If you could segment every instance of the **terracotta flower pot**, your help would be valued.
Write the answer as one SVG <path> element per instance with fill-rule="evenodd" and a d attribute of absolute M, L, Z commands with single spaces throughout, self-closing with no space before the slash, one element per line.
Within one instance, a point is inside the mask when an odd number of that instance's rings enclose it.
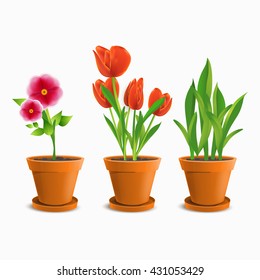
<path fill-rule="evenodd" d="M 223 160 L 205 161 L 203 160 L 203 156 L 196 157 L 195 160 L 190 160 L 188 156 L 179 158 L 181 166 L 185 173 L 186 178 L 190 194 L 190 197 L 185 199 L 185 206 L 190 209 L 194 210 L 203 211 L 213 211 L 222 210 L 229 207 L 229 198 L 225 197 L 230 175 L 233 168 L 235 164 L 236 158 L 224 156 Z"/>
<path fill-rule="evenodd" d="M 127 161 L 122 160 L 122 156 L 113 156 L 104 158 L 105 165 L 110 174 L 115 196 L 110 199 L 110 207 L 117 210 L 125 211 L 130 212 L 147 210 L 153 208 L 154 204 L 154 199 L 150 195 L 155 174 L 155 173 L 159 166 L 161 160 L 159 157 L 145 156 L 140 156 L 139 159 L 141 160 L 133 161 L 128 159 L 132 158 L 129 155 Z"/>
<path fill-rule="evenodd" d="M 31 171 L 32 171 L 38 196 L 33 199 L 33 207 L 41 210 L 50 211 L 61 211 L 70 210 L 77 207 L 77 199 L 73 195 L 78 173 L 81 168 L 84 159 L 82 157 L 70 156 L 58 156 L 56 161 L 52 161 L 50 156 L 34 156 L 27 158 L 27 162 Z"/>

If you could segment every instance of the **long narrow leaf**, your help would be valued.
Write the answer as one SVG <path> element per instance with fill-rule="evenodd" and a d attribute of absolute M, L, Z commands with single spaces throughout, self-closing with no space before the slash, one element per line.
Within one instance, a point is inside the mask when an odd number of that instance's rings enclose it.
<path fill-rule="evenodd" d="M 165 97 L 163 97 L 159 99 L 154 102 L 145 115 L 143 119 L 143 123 L 144 122 L 148 119 L 151 114 L 152 114 L 158 109 L 162 106 L 165 100 Z"/>
<path fill-rule="evenodd" d="M 195 95 L 194 95 L 196 91 L 194 81 L 193 81 L 187 93 L 185 101 L 185 110 L 186 120 L 187 128 L 189 128 L 190 123 L 194 114 L 195 108 Z"/>
<path fill-rule="evenodd" d="M 206 96 L 211 97 L 212 85 L 212 72 L 211 65 L 209 59 L 207 59 L 204 69 L 203 69 L 199 79 L 198 86 L 198 91 L 201 96 L 208 95 Z"/>
<path fill-rule="evenodd" d="M 143 141 L 141 146 L 138 149 L 138 154 L 144 146 L 149 140 L 156 132 L 159 128 L 161 124 L 162 123 L 160 123 L 156 125 L 151 128 L 145 137 Z"/>
<path fill-rule="evenodd" d="M 194 114 L 191 120 L 190 125 L 188 129 L 189 141 L 192 148 L 198 156 L 198 154 L 199 154 L 197 138 L 197 128 L 196 130 L 197 124 L 197 113 L 194 113 Z"/>
<path fill-rule="evenodd" d="M 229 141 L 232 137 L 244 129 L 238 129 L 232 132 L 225 138 L 223 146 L 224 148 L 225 146 Z"/>
<path fill-rule="evenodd" d="M 142 112 L 141 114 L 141 110 L 140 112 L 137 120 L 137 122 L 135 130 L 135 135 L 136 139 L 140 138 L 140 135 L 142 130 L 144 126 L 144 118 Z"/>
<path fill-rule="evenodd" d="M 224 123 L 223 130 L 225 137 L 228 134 L 229 130 L 237 117 L 242 107 L 243 101 L 246 94 L 244 94 L 235 101 L 229 111 L 227 115 Z"/>
<path fill-rule="evenodd" d="M 104 117 L 107 123 L 111 130 L 118 142 L 119 142 L 119 141 L 116 130 L 113 124 L 109 118 L 107 118 L 104 114 Z"/>
<path fill-rule="evenodd" d="M 218 150 L 222 148 L 223 150 L 222 144 L 223 146 L 223 131 L 220 123 L 219 122 L 217 117 L 213 114 L 209 112 L 207 114 L 209 119 L 211 122 L 214 130 L 214 134 L 216 143 L 216 146 Z"/>
<path fill-rule="evenodd" d="M 175 120 L 173 120 L 177 126 L 178 126 L 182 133 L 188 145 L 190 146 L 189 135 L 185 128 L 179 121 Z"/>
<path fill-rule="evenodd" d="M 227 107 L 222 110 L 222 112 L 220 112 L 219 116 L 218 114 L 218 119 L 221 124 L 222 124 L 225 116 L 229 110 L 232 106 L 233 105 L 228 105 Z"/>
<path fill-rule="evenodd" d="M 204 104 L 202 97 L 197 93 L 195 93 L 195 96 L 198 102 L 200 111 L 200 115 L 203 122 L 203 125 L 201 131 L 201 135 L 199 143 L 199 153 L 207 143 L 210 133 L 212 125 L 211 124 L 207 115 L 207 111 Z"/>
<path fill-rule="evenodd" d="M 105 87 L 106 86 L 101 85 L 101 89 L 103 94 L 105 97 L 109 102 L 114 109 L 118 116 L 119 118 L 120 116 L 119 107 L 118 109 L 114 95 Z"/>
<path fill-rule="evenodd" d="M 222 111 L 223 111 L 226 106 L 225 104 L 225 100 L 223 95 L 219 88 L 218 89 L 218 84 L 216 84 L 213 94 L 213 113 L 217 116 L 219 116 Z"/>

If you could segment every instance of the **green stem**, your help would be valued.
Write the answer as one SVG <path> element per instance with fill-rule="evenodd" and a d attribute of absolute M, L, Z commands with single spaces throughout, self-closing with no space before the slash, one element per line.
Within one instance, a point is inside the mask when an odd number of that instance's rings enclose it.
<path fill-rule="evenodd" d="M 190 159 L 193 160 L 194 160 L 194 151 L 190 146 Z"/>
<path fill-rule="evenodd" d="M 46 109 L 45 110 L 46 114 L 49 124 L 53 126 L 53 132 L 50 136 L 52 140 L 53 147 L 53 151 L 52 160 L 56 160 L 56 145 L 55 132 L 56 122 L 55 120 L 52 124 L 52 122 L 48 108 Z"/>
<path fill-rule="evenodd" d="M 136 110 L 134 110 L 133 121 L 132 133 L 133 141 L 133 145 L 132 152 L 133 160 L 137 160 L 136 147 L 135 132 L 135 128 L 136 114 Z"/>
<path fill-rule="evenodd" d="M 51 136 L 52 141 L 53 145 L 53 153 L 52 160 L 56 160 L 56 149 L 55 134 L 55 127 L 54 125 L 54 130 L 52 135 Z"/>
<path fill-rule="evenodd" d="M 124 141 L 123 145 L 124 149 L 123 156 L 124 154 L 124 160 L 128 159 L 127 158 L 126 153 L 127 139 L 127 135 L 128 134 L 124 133 L 124 137 L 123 141 Z M 126 118 L 126 130 L 127 130 L 129 118 L 130 112 L 130 108 L 129 106 Z"/>
<path fill-rule="evenodd" d="M 137 155 L 139 154 L 144 145 L 145 140 L 147 136 L 152 125 L 155 118 L 155 115 L 153 115 L 153 116 L 144 135 L 142 140 L 140 144 L 139 145 L 137 153 Z"/>
<path fill-rule="evenodd" d="M 115 77 L 112 77 L 112 86 L 115 100 L 119 111 L 121 114 L 121 108 L 119 102 L 117 93 L 116 88 L 116 81 Z"/>
<path fill-rule="evenodd" d="M 120 148 L 122 152 L 123 154 L 124 152 L 124 150 L 120 141 L 119 134 L 118 136 L 118 131 L 114 116 L 113 112 L 111 108 L 109 108 L 109 109 L 111 116 L 113 124 L 115 128 L 117 137 L 116 138 L 118 142 Z"/>
<path fill-rule="evenodd" d="M 209 156 L 208 158 L 208 141 L 207 141 L 204 147 L 204 160 L 208 160 Z"/>

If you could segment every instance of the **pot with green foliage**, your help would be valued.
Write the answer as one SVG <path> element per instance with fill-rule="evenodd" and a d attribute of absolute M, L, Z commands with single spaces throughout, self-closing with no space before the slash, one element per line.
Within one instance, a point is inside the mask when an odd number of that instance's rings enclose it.
<path fill-rule="evenodd" d="M 190 155 L 179 158 L 182 169 L 184 170 L 189 190 L 190 196 L 185 199 L 185 205 L 188 209 L 206 212 L 222 210 L 228 208 L 231 200 L 225 196 L 231 172 L 235 164 L 236 158 L 231 156 L 223 156 L 223 150 L 231 138 L 243 129 L 237 129 L 229 132 L 240 111 L 244 100 L 245 94 L 239 97 L 233 104 L 227 105 L 224 97 L 217 83 L 212 94 L 212 71 L 210 62 L 208 59 L 200 76 L 197 88 L 193 81 L 187 93 L 185 101 L 185 105 L 186 127 L 176 120 L 174 121 L 181 131 L 189 147 Z M 203 155 L 200 154 L 203 150 Z"/>

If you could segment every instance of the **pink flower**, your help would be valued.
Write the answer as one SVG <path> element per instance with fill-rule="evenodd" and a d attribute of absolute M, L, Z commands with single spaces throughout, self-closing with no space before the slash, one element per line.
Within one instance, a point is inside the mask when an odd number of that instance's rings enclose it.
<path fill-rule="evenodd" d="M 36 76 L 32 78 L 28 87 L 27 91 L 30 98 L 30 99 L 37 100 L 42 104 L 43 108 L 47 108 L 47 107 L 55 105 L 58 101 L 62 95 L 62 90 L 60 87 L 58 80 L 54 78 L 49 75 L 46 74 L 41 76 Z"/>
<path fill-rule="evenodd" d="M 33 122 L 41 118 L 42 116 L 42 110 L 43 110 L 42 106 L 40 102 L 36 100 L 27 99 L 27 100 L 22 103 L 20 113 L 24 120 Z"/>

